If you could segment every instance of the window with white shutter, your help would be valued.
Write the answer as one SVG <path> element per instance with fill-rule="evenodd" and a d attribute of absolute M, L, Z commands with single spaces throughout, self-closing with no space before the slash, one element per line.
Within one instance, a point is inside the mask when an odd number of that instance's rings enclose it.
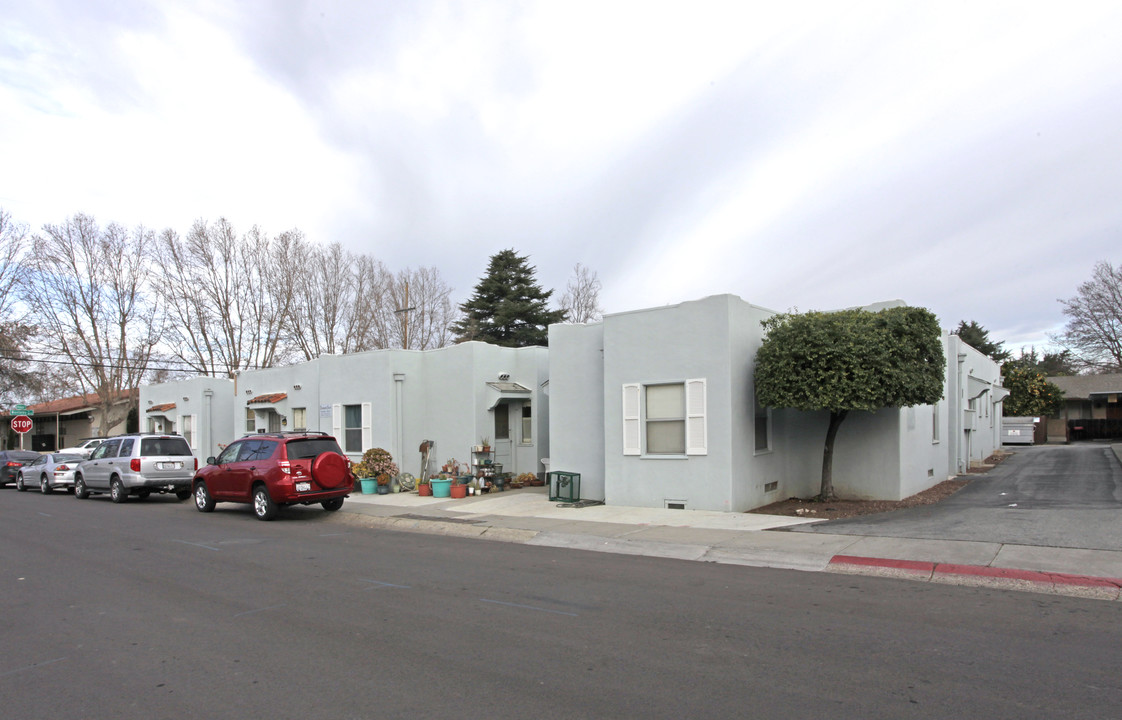
<path fill-rule="evenodd" d="M 623 455 L 640 455 L 641 451 L 640 384 L 624 384 L 623 389 Z"/>
<path fill-rule="evenodd" d="M 707 422 L 706 418 L 707 390 L 705 379 L 690 379 L 685 382 L 686 396 L 686 455 L 707 455 Z"/>
<path fill-rule="evenodd" d="M 363 450 L 373 447 L 372 430 L 372 403 L 362 403 L 361 411 L 362 433 L 362 446 Z"/>

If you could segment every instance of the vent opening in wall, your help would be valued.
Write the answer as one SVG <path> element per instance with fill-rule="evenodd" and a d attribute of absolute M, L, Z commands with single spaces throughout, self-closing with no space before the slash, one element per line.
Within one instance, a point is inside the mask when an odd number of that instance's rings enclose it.
<path fill-rule="evenodd" d="M 934 477 L 934 471 L 933 469 L 929 469 L 927 472 L 927 476 L 930 477 Z"/>
<path fill-rule="evenodd" d="M 778 490 L 778 481 L 773 481 L 764 485 L 764 492 L 773 492 Z"/>
<path fill-rule="evenodd" d="M 682 500 L 665 500 L 665 509 L 671 509 L 682 510 L 686 509 L 686 501 Z"/>

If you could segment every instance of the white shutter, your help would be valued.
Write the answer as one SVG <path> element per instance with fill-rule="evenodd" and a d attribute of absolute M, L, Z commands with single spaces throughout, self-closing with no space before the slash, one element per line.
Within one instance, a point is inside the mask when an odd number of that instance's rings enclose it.
<path fill-rule="evenodd" d="M 191 434 L 190 447 L 192 451 L 198 451 L 198 439 L 199 433 L 198 414 L 193 414 L 189 416 L 189 420 L 191 428 Z"/>
<path fill-rule="evenodd" d="M 372 433 L 372 403 L 362 403 L 361 409 L 362 435 L 362 446 L 364 451 L 373 446 Z"/>
<path fill-rule="evenodd" d="M 342 434 L 343 429 L 342 425 L 343 415 L 342 404 L 332 404 L 332 434 L 340 445 L 345 447 L 345 439 Z"/>
<path fill-rule="evenodd" d="M 706 391 L 706 379 L 688 379 L 686 383 L 686 455 L 707 455 Z"/>
<path fill-rule="evenodd" d="M 641 455 L 640 384 L 623 384 L 623 455 Z"/>

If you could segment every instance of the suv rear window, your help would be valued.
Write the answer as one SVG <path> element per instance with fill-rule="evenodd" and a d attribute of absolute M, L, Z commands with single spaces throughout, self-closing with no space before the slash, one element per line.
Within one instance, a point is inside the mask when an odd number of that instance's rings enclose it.
<path fill-rule="evenodd" d="M 141 439 L 141 456 L 191 456 L 191 450 L 185 439 L 181 437 L 150 437 Z"/>
<path fill-rule="evenodd" d="M 341 450 L 337 442 L 332 439 L 308 438 L 289 440 L 286 444 L 286 451 L 288 459 L 313 459 L 325 452 L 331 452 L 342 454 Z"/>

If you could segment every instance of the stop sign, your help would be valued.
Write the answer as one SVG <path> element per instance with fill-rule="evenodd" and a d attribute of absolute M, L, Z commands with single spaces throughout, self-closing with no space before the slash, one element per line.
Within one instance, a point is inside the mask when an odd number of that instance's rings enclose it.
<path fill-rule="evenodd" d="M 22 434 L 29 432 L 32 428 L 32 421 L 30 417 L 20 415 L 22 416 L 17 416 L 12 419 L 11 424 L 12 429 L 16 432 Z"/>

